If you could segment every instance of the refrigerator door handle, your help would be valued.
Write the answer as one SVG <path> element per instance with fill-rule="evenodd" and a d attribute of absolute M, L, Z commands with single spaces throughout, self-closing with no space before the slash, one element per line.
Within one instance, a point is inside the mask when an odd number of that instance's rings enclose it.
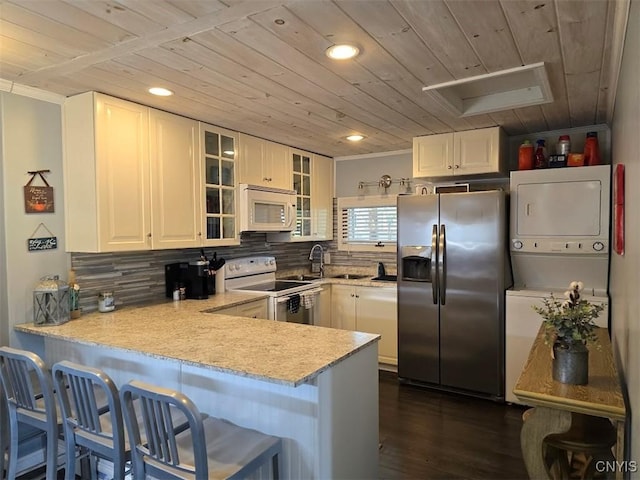
<path fill-rule="evenodd" d="M 437 226 L 435 223 L 432 228 L 432 240 L 431 249 L 430 266 L 431 270 L 430 274 L 432 287 L 432 292 L 433 304 L 438 304 L 438 287 L 437 264 L 438 260 L 437 251 L 437 241 L 438 237 Z"/>
<path fill-rule="evenodd" d="M 445 305 L 446 301 L 446 231 L 445 226 L 443 223 L 440 227 L 439 246 L 439 251 L 438 280 L 440 296 L 440 301 L 441 305 Z"/>

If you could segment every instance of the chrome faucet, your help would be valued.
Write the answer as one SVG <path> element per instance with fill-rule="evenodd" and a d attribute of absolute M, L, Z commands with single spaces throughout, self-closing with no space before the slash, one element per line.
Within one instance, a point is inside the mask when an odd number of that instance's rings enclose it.
<path fill-rule="evenodd" d="M 322 278 L 324 275 L 324 250 L 321 244 L 315 244 L 311 249 L 309 256 L 309 259 L 312 263 L 311 269 L 312 273 L 319 273 Z M 321 249 L 320 250 L 320 256 L 319 265 L 314 259 L 314 253 L 317 248 Z"/>

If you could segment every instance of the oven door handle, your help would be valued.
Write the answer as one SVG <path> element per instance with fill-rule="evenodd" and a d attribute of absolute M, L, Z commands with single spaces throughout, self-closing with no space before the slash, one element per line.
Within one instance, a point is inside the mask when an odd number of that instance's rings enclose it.
<path fill-rule="evenodd" d="M 314 288 L 312 289 L 302 290 L 302 291 L 295 293 L 301 296 L 313 295 L 317 295 L 321 293 L 323 289 L 319 288 Z M 289 300 L 292 297 L 284 295 L 286 296 L 280 296 L 275 299 L 276 303 L 283 303 Z"/>

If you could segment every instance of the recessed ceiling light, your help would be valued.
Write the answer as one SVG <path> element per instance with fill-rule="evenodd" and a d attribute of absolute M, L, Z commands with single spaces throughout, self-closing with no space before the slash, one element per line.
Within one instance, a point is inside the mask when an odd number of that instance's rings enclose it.
<path fill-rule="evenodd" d="M 174 95 L 172 91 L 165 88 L 159 87 L 153 87 L 148 90 L 151 94 L 159 96 L 169 96 Z"/>
<path fill-rule="evenodd" d="M 353 134 L 355 135 L 350 135 L 345 138 L 348 140 L 354 142 L 360 141 L 364 139 L 364 136 L 359 134 Z"/>
<path fill-rule="evenodd" d="M 329 47 L 326 51 L 326 55 L 331 58 L 339 60 L 348 59 L 355 57 L 360 52 L 359 48 L 354 45 L 346 44 L 339 44 Z"/>

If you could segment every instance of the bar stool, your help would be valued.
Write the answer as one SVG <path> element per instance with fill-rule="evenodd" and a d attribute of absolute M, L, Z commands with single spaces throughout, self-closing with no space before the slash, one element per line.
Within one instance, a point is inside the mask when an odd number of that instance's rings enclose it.
<path fill-rule="evenodd" d="M 104 371 L 68 361 L 62 361 L 55 364 L 52 369 L 55 388 L 57 392 L 63 419 L 67 459 L 66 480 L 73 480 L 75 476 L 74 452 L 78 446 L 82 454 L 90 455 L 92 472 L 96 472 L 95 456 L 113 462 L 114 480 L 123 480 L 126 473 L 126 465 L 131 459 L 131 447 L 125 431 L 119 394 L 114 382 Z M 188 421 L 181 412 L 174 412 L 172 425 L 175 431 L 179 432 L 188 428 Z M 135 421 L 140 422 L 142 418 L 138 416 Z"/>
<path fill-rule="evenodd" d="M 581 476 L 582 479 L 593 479 L 596 472 L 596 466 L 599 461 L 614 461 L 615 457 L 612 452 L 612 448 L 615 444 L 617 439 L 616 430 L 608 419 L 576 413 L 572 413 L 572 422 L 570 428 L 567 432 L 549 435 L 543 440 L 546 449 L 545 460 L 549 469 L 553 469 L 554 464 L 557 464 L 561 479 L 569 478 L 571 473 L 571 463 L 569 457 L 580 453 L 585 454 L 587 463 Z"/>
<path fill-rule="evenodd" d="M 7 446 L 8 452 L 7 478 L 14 479 L 17 474 L 19 431 L 19 425 L 24 424 L 41 431 L 46 435 L 46 480 L 53 480 L 57 477 L 58 463 L 58 441 L 61 431 L 61 424 L 58 419 L 54 394 L 51 378 L 43 361 L 34 353 L 7 347 L 0 347 L 0 378 L 4 392 L 7 406 L 9 421 L 9 432 L 10 438 Z M 4 456 L 4 444 L 2 453 Z"/>
<path fill-rule="evenodd" d="M 95 456 L 112 461 L 114 468 L 114 479 L 123 480 L 125 475 L 125 464 L 130 455 L 130 449 L 125 441 L 124 428 L 118 390 L 110 377 L 103 371 L 66 361 L 53 364 L 52 372 L 55 386 L 58 396 L 63 421 L 66 452 L 66 461 L 65 480 L 75 480 L 75 461 L 76 447 L 80 448 L 81 454 L 89 453 L 91 460 L 91 468 L 95 473 L 96 467 L 93 461 Z M 103 391 L 103 397 L 106 401 L 106 409 L 101 409 L 97 392 Z"/>
<path fill-rule="evenodd" d="M 282 442 L 280 438 L 235 425 L 225 420 L 209 417 L 203 421 L 197 408 L 188 397 L 177 391 L 158 387 L 133 380 L 121 388 L 120 392 L 126 426 L 133 445 L 132 459 L 135 478 L 143 479 L 149 476 L 166 479 L 194 478 L 198 480 L 215 479 L 236 479 L 243 478 L 271 460 L 273 479 L 279 478 L 280 458 L 282 451 Z M 189 428 L 180 434 L 172 434 L 165 426 L 171 423 L 170 406 L 181 410 L 188 420 Z M 140 425 L 136 420 L 136 406 L 141 409 L 143 421 Z M 148 446 L 141 440 L 143 432 L 148 440 Z M 134 405 L 134 400 L 139 400 L 138 405 Z"/>

